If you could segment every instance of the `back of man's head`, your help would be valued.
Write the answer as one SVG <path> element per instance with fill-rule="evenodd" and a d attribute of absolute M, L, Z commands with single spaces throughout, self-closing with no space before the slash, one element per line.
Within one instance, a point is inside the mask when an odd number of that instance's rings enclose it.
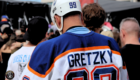
<path fill-rule="evenodd" d="M 104 10 L 99 4 L 95 3 L 87 5 L 82 9 L 83 14 L 83 18 L 85 26 L 94 31 L 95 31 L 95 28 L 101 28 L 101 27 L 105 21 L 106 17 L 105 11 Z"/>
<path fill-rule="evenodd" d="M 42 17 L 36 17 L 30 20 L 28 25 L 28 29 L 24 36 L 24 39 L 29 40 L 27 41 L 31 41 L 29 42 L 35 45 L 37 45 L 41 40 L 45 38 L 46 33 L 48 29 L 48 22 Z"/>
<path fill-rule="evenodd" d="M 135 18 L 131 18 L 130 16 L 130 18 L 126 18 L 121 21 L 120 26 L 120 30 L 126 31 L 125 32 L 126 34 L 135 36 L 139 36 L 140 32 L 140 27 L 138 22 Z"/>
<path fill-rule="evenodd" d="M 139 42 L 138 38 L 139 40 L 140 29 L 138 21 L 134 18 L 129 17 L 131 18 L 126 18 L 121 21 L 120 26 L 120 35 L 121 45 L 123 46 L 127 44 L 138 44 L 139 46 Z"/>

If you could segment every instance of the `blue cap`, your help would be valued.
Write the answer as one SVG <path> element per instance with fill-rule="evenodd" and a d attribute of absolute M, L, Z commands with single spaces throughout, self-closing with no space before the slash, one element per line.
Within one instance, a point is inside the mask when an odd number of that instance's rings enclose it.
<path fill-rule="evenodd" d="M 9 18 L 5 15 L 2 15 L 1 19 L 2 18 L 3 19 L 4 18 L 8 19 Z"/>

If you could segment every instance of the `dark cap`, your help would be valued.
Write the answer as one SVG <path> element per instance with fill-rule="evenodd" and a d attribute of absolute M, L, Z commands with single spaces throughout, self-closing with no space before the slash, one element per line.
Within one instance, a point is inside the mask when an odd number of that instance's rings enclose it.
<path fill-rule="evenodd" d="M 46 18 L 40 17 L 36 17 L 32 19 L 29 21 L 29 23 L 27 27 L 28 29 L 24 36 L 25 41 L 26 40 L 33 41 L 34 40 L 39 41 L 43 39 L 44 37 L 45 39 L 45 35 L 48 29 L 48 22 L 44 19 Z"/>

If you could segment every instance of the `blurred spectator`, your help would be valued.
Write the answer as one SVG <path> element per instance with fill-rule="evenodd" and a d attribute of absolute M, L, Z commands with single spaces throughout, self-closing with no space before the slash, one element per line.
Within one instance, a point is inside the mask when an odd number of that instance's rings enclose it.
<path fill-rule="evenodd" d="M 102 31 L 101 34 L 109 37 L 114 38 L 113 33 L 110 31 Z"/>
<path fill-rule="evenodd" d="M 19 49 L 20 48 L 28 42 L 29 41 L 26 41 L 23 37 L 25 36 L 22 35 L 18 35 L 20 36 L 16 36 L 16 42 L 13 43 L 11 47 L 12 53 Z"/>
<path fill-rule="evenodd" d="M 24 35 L 26 31 L 27 27 L 28 26 L 24 25 L 22 27 L 21 25 L 20 31 L 21 29 L 21 34 Z"/>
<path fill-rule="evenodd" d="M 48 39 L 51 39 L 59 36 L 60 34 L 58 30 L 56 30 L 54 35 L 52 32 Z"/>
<path fill-rule="evenodd" d="M 21 34 L 21 30 L 16 30 L 15 33 L 16 36 L 20 36 Z"/>
<path fill-rule="evenodd" d="M 111 31 L 111 30 L 108 26 L 104 25 L 102 27 L 102 31 Z"/>
<path fill-rule="evenodd" d="M 13 42 L 15 42 L 15 37 L 16 39 L 15 35 L 11 35 L 11 36 L 8 42 L 2 46 L 1 50 L 3 62 L 4 63 L 0 65 L 2 67 L 0 68 L 1 74 L 1 80 L 4 80 L 5 78 L 6 69 L 9 58 L 11 54 L 11 49 L 10 48 Z"/>
<path fill-rule="evenodd" d="M 118 44 L 121 49 L 120 35 L 118 34 L 120 34 L 118 29 L 115 27 L 113 27 L 112 33 L 113 31 L 114 38 Z"/>
<path fill-rule="evenodd" d="M 104 22 L 104 25 L 103 23 L 101 34 L 109 37 L 114 38 L 114 36 L 112 32 L 113 29 L 111 28 L 113 28 L 111 24 L 108 22 Z"/>
<path fill-rule="evenodd" d="M 14 42 L 10 48 L 13 54 L 16 50 L 20 49 L 23 45 L 25 45 L 26 42 L 22 43 L 23 42 L 15 42 L 15 44 Z"/>
<path fill-rule="evenodd" d="M 16 36 L 16 40 L 15 38 L 16 43 L 15 41 L 10 48 L 12 52 L 10 53 L 13 53 L 23 46 L 26 42 L 26 41 L 23 37 L 23 35 L 20 35 Z"/>
<path fill-rule="evenodd" d="M 0 37 L 0 48 L 1 49 L 1 48 L 6 42 L 7 44 L 7 42 L 9 39 L 13 31 L 9 28 L 11 27 L 7 27 L 7 25 L 2 25 L 1 28 L 2 35 Z M 1 61 L 0 65 L 0 69 L 1 69 L 2 69 L 2 70 L 0 70 L 0 71 L 3 71 L 3 69 L 4 64 L 5 64 L 7 63 L 4 61 L 4 63 L 3 62 L 3 57 L 4 59 L 5 60 L 7 57 L 8 59 L 8 55 L 5 59 L 5 53 L 3 56 L 2 53 L 0 49 L 0 51 L 0 63 Z M 5 76 L 4 72 L 1 72 L 1 74 L 0 79 L 3 80 L 4 80 L 4 74 Z M 3 75 L 3 76 L 2 77 L 2 75 Z"/>
<path fill-rule="evenodd" d="M 113 29 L 113 27 L 110 22 L 104 22 L 103 26 L 102 27 L 103 31 L 112 31 Z"/>
<path fill-rule="evenodd" d="M 83 21 L 84 25 L 85 26 L 91 30 L 96 31 L 94 32 L 100 33 L 102 30 L 102 26 L 105 21 L 106 17 L 105 11 L 104 10 L 99 4 L 95 3 L 87 5 L 82 9 L 83 14 L 83 18 L 84 22 Z"/>
<path fill-rule="evenodd" d="M 28 40 L 28 43 L 15 52 L 11 55 L 9 60 L 8 63 L 7 71 L 11 70 L 13 71 L 15 75 L 13 79 L 14 80 L 18 80 L 25 67 L 30 59 L 30 57 L 36 45 L 45 40 L 45 38 L 48 28 L 48 24 L 46 20 L 44 18 L 40 17 L 36 17 L 30 20 L 28 25 L 28 29 L 24 36 L 25 39 Z M 16 57 L 19 56 L 22 55 L 21 57 Z"/>
<path fill-rule="evenodd" d="M 140 66 L 139 65 L 135 66 L 132 65 L 140 63 L 139 62 L 140 45 L 139 41 L 140 27 L 138 21 L 134 18 L 126 18 L 124 19 L 123 19 L 120 25 L 120 35 L 121 43 L 123 47 L 121 50 L 122 57 L 126 65 L 128 71 L 129 79 L 132 80 L 137 80 L 139 78 L 139 74 L 136 72 L 140 72 L 140 68 L 139 68 Z"/>
<path fill-rule="evenodd" d="M 16 36 L 16 42 L 12 44 L 11 51 L 12 49 L 12 54 L 14 52 L 24 45 L 26 41 L 23 37 L 27 29 L 27 27 L 28 26 L 24 25 L 23 26 L 22 25 L 20 29 L 21 33 L 19 32 L 18 34 L 18 30 L 16 34 L 19 36 Z M 16 31 L 15 30 L 15 32 L 16 32 Z M 21 35 L 18 35 L 19 34 Z"/>
<path fill-rule="evenodd" d="M 54 34 L 54 30 L 52 29 L 50 29 L 49 33 L 49 37 L 50 36 Z"/>
<path fill-rule="evenodd" d="M 17 30 L 15 31 L 16 37 L 16 42 L 21 42 L 22 43 L 26 41 L 23 37 L 24 35 L 23 34 L 25 33 L 22 34 L 21 30 Z"/>
<path fill-rule="evenodd" d="M 49 29 L 48 33 L 49 31 L 48 35 L 48 39 L 50 39 L 54 38 L 54 34 L 55 36 L 53 29 Z"/>
<path fill-rule="evenodd" d="M 50 39 L 54 38 L 60 35 L 59 31 L 57 30 L 56 29 L 55 33 L 53 29 L 49 29 L 48 32 L 49 33 L 45 36 L 47 36 L 47 40 Z"/>
<path fill-rule="evenodd" d="M 49 29 L 53 29 L 54 33 L 54 35 L 57 30 L 57 28 L 55 24 L 54 25 L 52 21 Z"/>
<path fill-rule="evenodd" d="M 13 27 L 12 27 L 10 22 L 8 16 L 4 15 L 2 15 L 0 23 L 0 27 L 3 25 L 9 25 L 9 26 L 13 31 Z"/>
<path fill-rule="evenodd" d="M 2 46 L 1 51 L 2 52 L 7 53 L 11 53 L 10 46 L 11 48 L 12 42 L 13 44 L 16 40 L 16 36 L 12 34 L 10 37 L 9 41 L 5 44 Z"/>
<path fill-rule="evenodd" d="M 9 39 L 12 32 L 11 27 L 8 21 L 8 17 L 5 15 L 4 14 L 1 18 L 0 25 L 0 30 L 1 34 L 0 39 L 0 49 L 3 45 L 4 44 L 9 40 Z M 0 62 L 2 62 L 2 58 L 1 51 L 0 52 Z"/>
<path fill-rule="evenodd" d="M 114 36 L 114 38 L 117 42 L 118 41 L 119 35 L 119 30 L 115 27 L 114 26 L 112 31 Z"/>
<path fill-rule="evenodd" d="M 6 24 L 10 26 L 9 22 L 8 21 L 8 17 L 5 15 L 4 14 L 1 18 L 0 24 L 0 28 L 3 24 Z"/>
<path fill-rule="evenodd" d="M 60 34 L 58 30 L 56 30 L 55 33 L 56 36 L 59 36 Z"/>
<path fill-rule="evenodd" d="M 14 32 L 10 29 L 10 27 L 7 27 L 7 25 L 4 24 L 4 25 L 3 25 L 0 28 L 1 29 L 1 33 L 3 34 L 0 36 L 0 49 L 8 41 L 11 35 Z M 0 52 L 0 62 L 2 62 L 2 57 Z M 1 51 L 0 51 L 1 52 Z"/>
<path fill-rule="evenodd" d="M 20 35 L 16 36 L 16 42 L 21 42 L 22 43 L 27 41 L 23 38 L 24 36 L 23 35 Z"/>
<path fill-rule="evenodd" d="M 108 27 L 112 32 L 113 28 L 113 27 L 110 22 L 104 22 L 104 25 Z"/>

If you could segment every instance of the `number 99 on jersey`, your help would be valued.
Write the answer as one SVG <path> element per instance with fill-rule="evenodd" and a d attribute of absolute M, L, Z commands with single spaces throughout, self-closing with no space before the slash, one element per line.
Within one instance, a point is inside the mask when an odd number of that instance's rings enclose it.
<path fill-rule="evenodd" d="M 90 72 L 84 67 L 85 68 L 71 69 L 65 74 L 64 79 L 65 80 L 115 80 L 119 80 L 119 70 L 116 66 L 112 64 L 112 65 L 98 66 L 97 66 Z M 91 77 L 91 79 L 90 79 L 89 74 Z"/>

